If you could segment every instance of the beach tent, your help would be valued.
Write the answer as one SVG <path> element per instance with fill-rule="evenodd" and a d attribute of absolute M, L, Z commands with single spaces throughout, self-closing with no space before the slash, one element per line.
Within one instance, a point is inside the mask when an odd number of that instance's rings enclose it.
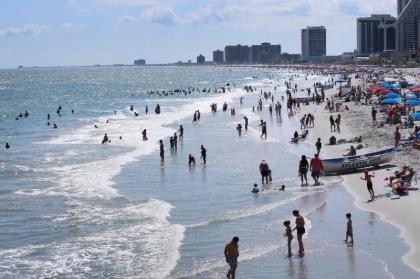
<path fill-rule="evenodd" d="M 405 106 L 415 107 L 416 106 L 420 106 L 420 100 L 414 99 L 409 99 L 411 100 L 407 100 L 405 103 Z"/>
<path fill-rule="evenodd" d="M 400 94 L 395 93 L 388 93 L 384 95 L 383 94 L 383 99 L 398 99 L 402 97 L 399 95 Z"/>
<path fill-rule="evenodd" d="M 407 94 L 406 94 L 405 98 L 408 99 L 417 99 L 417 95 L 413 93 L 409 93 Z"/>
<path fill-rule="evenodd" d="M 383 105 L 394 105 L 400 103 L 402 99 L 385 99 L 380 102 Z"/>
<path fill-rule="evenodd" d="M 410 115 L 413 120 L 416 121 L 420 121 L 420 112 L 415 112 L 417 113 L 414 113 Z"/>

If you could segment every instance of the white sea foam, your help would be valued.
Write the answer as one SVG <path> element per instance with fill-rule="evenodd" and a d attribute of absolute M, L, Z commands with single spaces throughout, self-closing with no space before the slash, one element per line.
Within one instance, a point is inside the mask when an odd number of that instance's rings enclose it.
<path fill-rule="evenodd" d="M 140 117 L 136 117 L 130 112 L 128 107 L 108 117 L 100 117 L 95 120 L 102 123 L 97 130 L 91 125 L 85 125 L 70 132 L 40 143 L 47 144 L 62 145 L 70 150 L 65 151 L 64 157 L 78 156 L 77 146 L 73 150 L 72 145 L 88 145 L 102 153 L 104 149 L 116 146 L 121 146 L 130 150 L 125 149 L 119 154 L 110 156 L 79 164 L 51 167 L 45 170 L 52 173 L 53 186 L 43 189 L 26 189 L 17 191 L 16 194 L 41 195 L 92 198 L 111 198 L 120 197 L 117 190 L 111 186 L 115 183 L 111 180 L 119 174 L 123 166 L 136 161 L 139 157 L 153 153 L 159 148 L 158 141 L 174 133 L 174 129 L 166 127 L 166 125 L 177 123 L 183 119 L 191 116 L 196 109 L 205 114 L 210 112 L 210 104 L 214 102 L 218 103 L 231 102 L 233 98 L 244 95 L 244 90 L 237 89 L 231 93 L 211 97 L 201 98 L 195 101 L 184 101 L 184 105 L 176 109 L 161 105 L 162 114 L 158 115 L 152 114 Z M 107 145 L 101 145 L 100 142 L 104 133 L 107 133 L 112 142 Z M 142 141 L 140 131 L 147 128 L 149 141 Z M 53 161 L 54 154 L 49 152 L 44 159 L 48 162 Z M 124 140 L 118 140 L 120 135 Z"/>
<path fill-rule="evenodd" d="M 149 200 L 139 204 L 129 204 L 113 208 L 108 207 L 96 208 L 73 207 L 65 220 L 70 228 L 76 228 L 85 222 L 94 223 L 99 226 L 100 230 L 73 238 L 69 237 L 65 242 L 56 242 L 40 245 L 30 245 L 14 249 L 0 250 L 1 263 L 0 268 L 0 277 L 5 278 L 9 276 L 13 278 L 31 278 L 35 273 L 37 278 L 50 278 L 61 277 L 84 278 L 90 277 L 125 278 L 138 277 L 140 273 L 142 278 L 165 278 L 175 266 L 179 258 L 179 248 L 184 235 L 184 226 L 170 224 L 167 220 L 171 206 L 167 203 L 156 200 Z M 36 256 L 40 253 L 48 255 L 42 256 Z"/>

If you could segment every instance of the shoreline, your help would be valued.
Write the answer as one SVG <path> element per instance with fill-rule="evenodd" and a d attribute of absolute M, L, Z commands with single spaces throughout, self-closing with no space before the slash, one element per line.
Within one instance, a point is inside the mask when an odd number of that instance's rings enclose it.
<path fill-rule="evenodd" d="M 410 218 L 404 218 L 408 212 L 416 212 L 420 210 L 420 203 L 415 191 L 397 200 L 382 198 L 377 197 L 373 202 L 366 202 L 369 195 L 366 189 L 365 184 L 360 178 L 360 172 L 349 174 L 339 175 L 343 180 L 342 184 L 346 190 L 352 195 L 355 207 L 361 210 L 377 214 L 383 222 L 387 223 L 392 225 L 400 230 L 400 236 L 406 242 L 409 247 L 409 251 L 402 257 L 401 261 L 415 271 L 420 272 L 420 236 L 417 231 L 420 231 L 420 224 L 418 224 Z M 337 139 L 349 139 L 360 135 L 361 131 L 371 133 L 370 116 L 370 106 L 362 105 L 356 106 L 351 102 L 345 104 L 349 106 L 350 110 L 331 113 L 324 109 L 324 104 L 317 106 L 303 106 L 300 112 L 296 113 L 296 116 L 301 117 L 305 114 L 312 113 L 315 117 L 315 128 L 311 129 L 308 136 L 309 142 L 314 144 L 319 137 L 323 144 L 320 155 L 321 159 L 342 157 L 342 156 L 352 144 L 348 143 L 337 145 L 325 145 L 328 141 L 329 135 L 331 134 L 329 126 L 329 116 L 332 115 L 342 114 L 341 134 L 334 133 Z M 398 152 L 392 162 L 396 166 L 385 169 L 374 170 L 376 176 L 373 181 L 375 196 L 381 196 L 390 191 L 390 187 L 384 187 L 385 183 L 384 179 L 391 174 L 404 163 L 406 163 Z M 370 144 L 369 139 L 363 137 L 364 148 L 359 152 L 363 154 L 385 146 L 393 145 L 393 138 L 391 133 L 389 138 L 384 139 L 381 144 L 375 145 Z M 330 98 L 336 94 L 337 87 L 325 91 L 326 98 Z M 352 81 L 356 81 L 353 86 L 362 85 L 361 80 L 356 80 L 352 74 Z M 386 126 L 384 129 L 393 131 L 394 127 L 390 127 Z M 367 139 L 368 145 L 365 144 Z"/>

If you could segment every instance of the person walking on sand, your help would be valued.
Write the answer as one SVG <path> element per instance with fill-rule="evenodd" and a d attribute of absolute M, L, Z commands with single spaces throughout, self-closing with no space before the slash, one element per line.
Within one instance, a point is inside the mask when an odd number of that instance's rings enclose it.
<path fill-rule="evenodd" d="M 332 132 L 336 130 L 335 122 L 333 116 L 331 115 L 329 119 L 330 119 L 330 131 Z"/>
<path fill-rule="evenodd" d="M 347 220 L 347 224 L 346 237 L 345 242 L 348 244 L 353 244 L 353 231 L 351 215 L 352 214 L 348 213 L 346 215 Z M 351 241 L 349 242 L 348 243 L 348 238 L 351 237 Z"/>
<path fill-rule="evenodd" d="M 264 181 L 265 179 L 265 183 L 268 184 L 269 168 L 269 167 L 268 163 L 264 160 L 262 160 L 260 164 L 259 168 L 262 178 L 262 185 L 264 185 Z"/>
<path fill-rule="evenodd" d="M 205 166 L 206 162 L 206 148 L 205 150 L 204 145 L 201 145 L 201 157 L 199 157 L 203 159 L 203 163 Z"/>
<path fill-rule="evenodd" d="M 372 175 L 367 171 L 364 172 L 364 177 L 359 178 L 362 180 L 365 180 L 367 182 L 367 186 L 368 192 L 369 192 L 371 196 L 371 197 L 372 202 L 375 198 L 375 194 L 373 188 L 372 177 L 376 177 L 374 175 L 375 173 L 372 174 Z"/>
<path fill-rule="evenodd" d="M 299 243 L 299 248 L 298 252 L 302 255 L 304 252 L 304 247 L 302 238 L 305 233 L 305 229 L 304 227 L 305 223 L 304 218 L 300 215 L 298 210 L 293 210 L 293 216 L 296 217 L 295 223 L 296 225 L 293 231 L 296 230 L 297 232 L 297 239 Z"/>
<path fill-rule="evenodd" d="M 290 257 L 292 256 L 291 247 L 291 243 L 293 239 L 293 237 L 292 230 L 290 226 L 291 223 L 288 219 L 286 222 L 285 220 L 283 224 L 286 229 L 285 234 L 284 232 L 284 237 L 287 237 L 288 255 L 288 257 Z"/>
<path fill-rule="evenodd" d="M 375 107 L 372 107 L 371 115 L 372 117 L 373 125 L 377 125 L 376 114 L 377 116 L 377 109 L 376 111 Z"/>
<path fill-rule="evenodd" d="M 305 179 L 305 182 L 307 186 L 308 184 L 307 177 L 308 167 L 309 169 L 309 164 L 307 160 L 305 155 L 302 155 L 301 159 L 299 163 L 299 173 L 301 180 L 301 186 L 303 186 L 303 179 Z"/>
<path fill-rule="evenodd" d="M 336 125 L 337 132 L 339 133 L 341 132 L 340 128 L 341 120 L 341 116 L 339 113 L 335 121 Z"/>
<path fill-rule="evenodd" d="M 396 127 L 396 129 L 394 133 L 394 139 L 395 143 L 394 144 L 396 149 L 398 147 L 401 139 L 401 133 L 399 131 L 399 127 Z"/>
<path fill-rule="evenodd" d="M 315 185 L 320 185 L 319 180 L 320 173 L 323 168 L 322 162 L 319 158 L 319 156 L 318 154 L 314 154 L 315 157 L 311 159 L 310 166 L 311 175 L 313 178 L 315 182 Z"/>
<path fill-rule="evenodd" d="M 224 250 L 224 254 L 226 261 L 229 265 L 230 269 L 226 275 L 227 278 L 231 279 L 235 279 L 235 275 L 238 263 L 239 252 L 238 241 L 239 243 L 239 238 L 238 236 L 234 236 L 232 240 L 227 244 L 226 245 Z"/>
<path fill-rule="evenodd" d="M 319 156 L 321 148 L 322 147 L 321 138 L 318 138 L 316 143 L 315 144 L 317 151 L 318 156 Z"/>

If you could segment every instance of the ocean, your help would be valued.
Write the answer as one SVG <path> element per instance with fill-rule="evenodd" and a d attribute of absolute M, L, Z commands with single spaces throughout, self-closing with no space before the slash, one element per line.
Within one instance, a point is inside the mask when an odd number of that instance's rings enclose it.
<path fill-rule="evenodd" d="M 300 95 L 315 82 L 325 82 L 332 77 L 288 69 L 237 67 L 89 67 L 0 70 L 0 144 L 10 143 L 12 150 L 0 152 L 0 278 L 224 278 L 228 268 L 223 255 L 224 246 L 235 235 L 240 236 L 240 260 L 237 272 L 238 278 L 324 278 L 336 273 L 342 278 L 420 278 L 418 274 L 403 264 L 401 258 L 409 250 L 397 229 L 381 221 L 377 215 L 355 209 L 351 196 L 341 187 L 341 177 L 325 177 L 320 187 L 300 187 L 297 166 L 301 154 L 311 156 L 315 150 L 313 143 L 289 144 L 290 138 L 300 125 L 294 115 L 289 115 L 280 97 L 285 95 L 285 81 L 297 82 Z M 298 208 L 306 218 L 305 256 L 288 258 L 282 222 L 287 219 L 294 220 L 290 212 Z M 253 183 L 261 183 L 258 167 L 261 160 L 267 160 L 273 172 L 273 184 L 258 194 L 251 194 Z M 263 112 L 255 111 L 260 91 L 272 93 L 283 106 L 281 116 L 269 113 L 268 107 L 272 100 L 264 101 Z M 347 248 L 344 242 L 347 211 L 353 214 L 355 245 Z M 184 139 L 178 142 L 178 150 L 169 150 L 169 137 L 178 130 L 181 124 L 184 128 Z M 236 127 L 246 115 L 249 120 L 249 128 L 239 136 Z M 267 121 L 268 139 L 260 139 L 259 119 Z M 159 158 L 159 139 L 165 142 L 165 162 Z M 200 160 L 200 145 L 207 149 L 207 165 Z M 197 166 L 188 166 L 188 154 L 194 154 Z M 192 123 L 195 110 L 202 112 L 200 122 Z M 253 92 L 243 91 L 245 84 L 258 88 Z M 110 144 L 100 144 L 105 133 L 109 136 Z M 210 106 L 213 102 L 218 104 L 218 111 L 212 114 Z M 148 140 L 143 142 L 141 132 L 147 128 Z M 157 103 L 162 108 L 159 116 L 153 112 Z M 229 105 L 227 113 L 221 110 L 225 101 Z M 235 108 L 236 114 L 231 116 L 229 108 Z M 29 117 L 18 117 L 27 110 Z M 284 184 L 287 191 L 277 190 Z M 298 249 L 294 240 L 293 251 Z M 145 115 L 145 106 L 150 109 Z"/>

